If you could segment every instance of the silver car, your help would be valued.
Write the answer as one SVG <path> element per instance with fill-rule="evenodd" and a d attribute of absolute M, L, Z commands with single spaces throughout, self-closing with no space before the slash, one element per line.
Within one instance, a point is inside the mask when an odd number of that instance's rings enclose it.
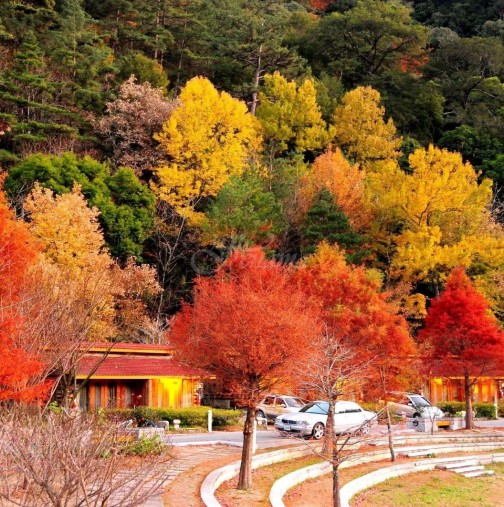
<path fill-rule="evenodd" d="M 265 418 L 272 421 L 279 415 L 289 413 L 297 412 L 306 404 L 300 398 L 284 395 L 273 395 L 275 394 L 267 396 L 257 405 L 256 416 L 257 420 Z"/>
<path fill-rule="evenodd" d="M 282 433 L 292 433 L 301 436 L 311 436 L 318 441 L 324 434 L 329 408 L 329 403 L 325 401 L 316 401 L 303 406 L 298 413 L 279 416 L 275 419 L 275 428 Z M 372 425 L 376 423 L 376 413 L 362 409 L 357 403 L 348 401 L 337 401 L 335 406 L 334 423 L 334 429 L 337 434 L 348 432 L 356 432 L 367 433 Z"/>
<path fill-rule="evenodd" d="M 404 392 L 391 392 L 387 394 L 387 405 L 392 408 L 395 413 L 400 416 L 403 415 L 410 418 L 416 418 L 433 419 L 443 417 L 444 413 L 436 406 L 432 405 L 430 401 L 420 394 Z"/>

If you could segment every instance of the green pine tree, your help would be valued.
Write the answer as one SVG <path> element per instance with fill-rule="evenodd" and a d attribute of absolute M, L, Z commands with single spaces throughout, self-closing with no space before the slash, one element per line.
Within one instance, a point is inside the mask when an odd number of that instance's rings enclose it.
<path fill-rule="evenodd" d="M 361 235 L 353 231 L 351 226 L 346 216 L 337 205 L 329 191 L 324 187 L 316 196 L 304 222 L 301 228 L 302 246 L 302 251 L 303 255 L 309 255 L 314 253 L 318 244 L 325 241 L 331 244 L 335 243 L 347 251 L 347 261 L 355 263 L 360 262 L 366 253 L 361 247 L 365 243 L 365 238 Z"/>
<path fill-rule="evenodd" d="M 35 36 L 34 32 L 30 30 L 26 34 L 10 66 L 0 77 L 0 119 L 4 119 L 11 124 L 12 130 L 2 138 L 2 147 L 18 153 L 32 152 L 36 149 L 48 149 L 51 141 L 57 139 L 60 147 L 66 138 L 70 146 L 78 135 L 78 125 L 83 123 L 82 118 L 76 113 L 60 106 L 57 99 L 61 93 L 61 83 L 51 79 L 49 70 L 46 65 L 46 58 Z"/>
<path fill-rule="evenodd" d="M 50 32 L 51 40 L 51 56 L 53 64 L 57 67 L 59 73 L 66 82 L 65 90 L 69 94 L 68 101 L 84 109 L 101 112 L 106 98 L 103 89 L 107 82 L 104 76 L 113 74 L 115 70 L 111 63 L 113 59 L 111 50 L 98 35 L 93 21 L 86 13 L 81 4 L 81 0 L 64 0 L 61 5 L 61 13 L 59 17 L 58 29 Z"/>

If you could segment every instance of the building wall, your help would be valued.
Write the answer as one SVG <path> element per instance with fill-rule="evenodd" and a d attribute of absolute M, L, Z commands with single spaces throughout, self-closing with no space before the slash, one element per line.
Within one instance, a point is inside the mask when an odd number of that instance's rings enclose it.
<path fill-rule="evenodd" d="M 100 408 L 134 408 L 138 406 L 148 406 L 154 408 L 181 408 L 193 406 L 196 398 L 196 390 L 199 385 L 198 381 L 191 379 L 185 379 L 177 377 L 168 377 L 163 379 L 118 380 L 90 380 L 79 396 L 79 405 L 86 410 L 94 410 Z"/>
<path fill-rule="evenodd" d="M 427 393 L 425 393 L 433 404 L 436 404 L 445 401 L 464 401 L 464 380 L 461 378 L 432 378 L 427 385 Z M 477 381 L 473 387 L 472 394 L 473 403 L 494 403 L 503 397 L 504 379 L 500 378 L 492 378 L 486 377 Z"/>

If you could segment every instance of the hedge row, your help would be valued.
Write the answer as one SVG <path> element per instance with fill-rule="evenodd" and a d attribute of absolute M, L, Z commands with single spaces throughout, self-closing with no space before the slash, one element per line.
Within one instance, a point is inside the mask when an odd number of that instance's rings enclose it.
<path fill-rule="evenodd" d="M 455 401 L 450 401 L 446 402 L 442 402 L 437 405 L 447 416 L 455 416 L 455 414 L 465 411 L 466 407 L 465 402 Z M 476 413 L 476 417 L 496 419 L 495 412 L 495 406 L 490 403 L 473 403 L 473 409 Z M 385 405 L 374 402 L 363 402 L 359 404 L 366 410 L 377 412 L 384 408 Z M 504 417 L 504 399 L 502 399 L 499 404 L 499 416 Z M 391 416 L 395 415 L 392 412 Z"/>
<path fill-rule="evenodd" d="M 105 411 L 106 416 L 117 421 L 122 421 L 132 419 L 138 421 L 143 420 L 156 422 L 162 420 L 169 420 L 173 425 L 173 420 L 177 419 L 181 421 L 181 427 L 207 427 L 207 414 L 210 407 L 199 406 L 195 407 L 175 409 L 140 407 L 133 409 L 109 409 Z M 238 424 L 242 412 L 238 410 L 216 409 L 212 408 L 213 426 L 222 427 L 234 425 Z"/>
<path fill-rule="evenodd" d="M 452 401 L 438 403 L 438 406 L 446 415 L 453 416 L 457 413 L 459 413 L 466 410 L 466 406 L 465 402 Z M 490 403 L 473 403 L 473 409 L 476 413 L 476 417 L 495 419 L 496 418 L 495 411 L 495 406 Z M 501 405 L 503 410 L 504 410 L 504 405 Z M 499 407 L 499 412 L 501 409 Z"/>

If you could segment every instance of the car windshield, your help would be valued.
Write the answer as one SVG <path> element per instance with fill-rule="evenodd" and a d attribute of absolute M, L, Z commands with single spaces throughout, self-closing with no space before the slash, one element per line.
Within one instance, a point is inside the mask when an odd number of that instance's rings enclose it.
<path fill-rule="evenodd" d="M 296 398 L 285 398 L 285 402 L 288 407 L 302 407 L 304 404 L 300 399 Z"/>
<path fill-rule="evenodd" d="M 421 396 L 411 396 L 410 398 L 413 404 L 417 407 L 428 407 L 432 406 L 430 402 L 423 397 Z"/>
<path fill-rule="evenodd" d="M 328 413 L 329 404 L 326 402 L 314 402 L 306 405 L 302 408 L 301 408 L 300 412 L 327 415 Z"/>

